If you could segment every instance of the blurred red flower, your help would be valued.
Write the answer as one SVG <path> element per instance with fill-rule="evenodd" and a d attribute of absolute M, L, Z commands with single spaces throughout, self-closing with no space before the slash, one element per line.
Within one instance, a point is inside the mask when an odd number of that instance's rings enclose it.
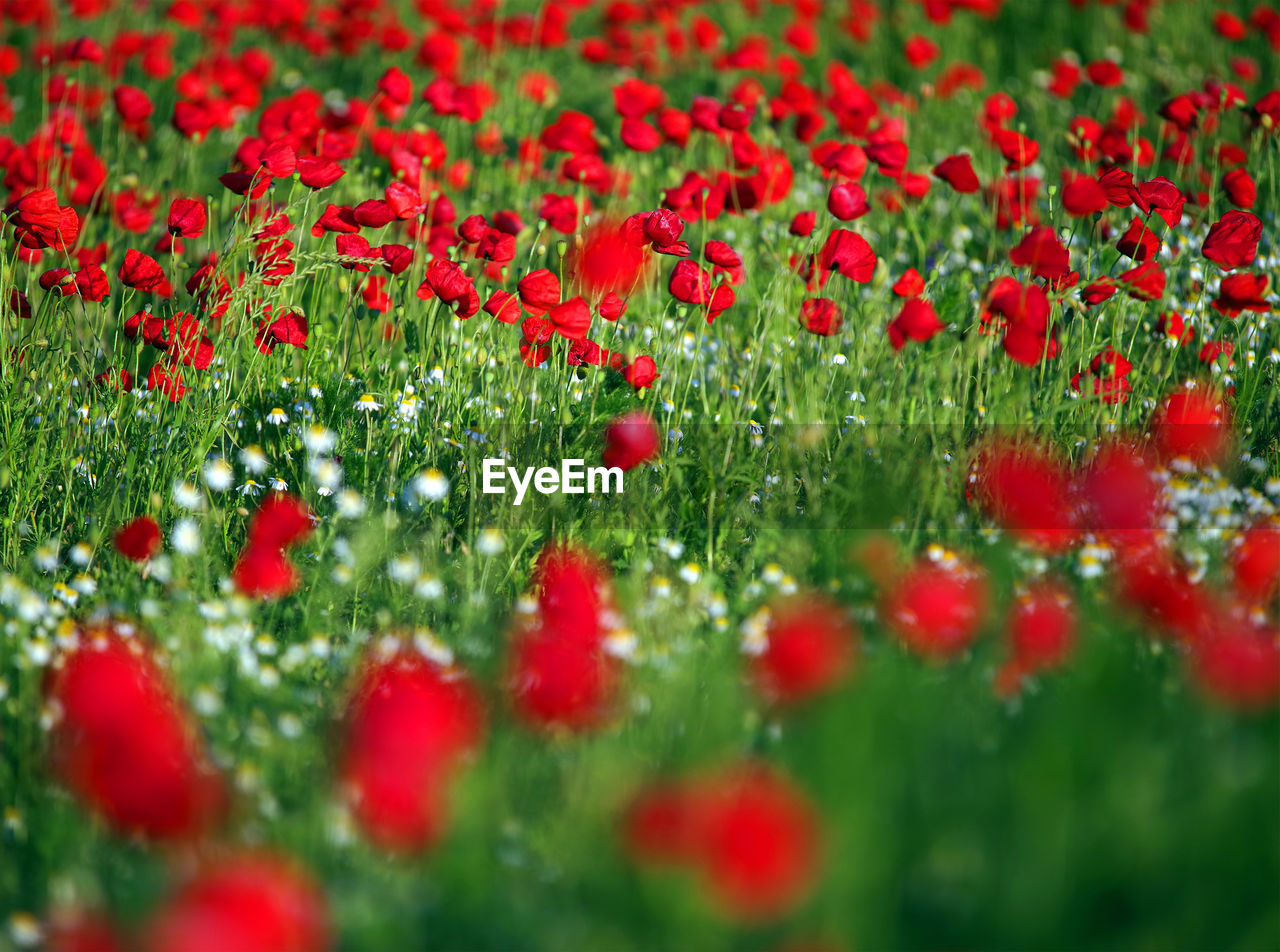
<path fill-rule="evenodd" d="M 135 562 L 146 562 L 160 549 L 162 538 L 160 527 L 153 518 L 143 515 L 119 528 L 113 536 L 113 542 L 116 549 L 121 555 Z"/>
<path fill-rule="evenodd" d="M 760 694 L 772 703 L 795 704 L 830 690 L 847 677 L 852 667 L 857 649 L 855 628 L 842 607 L 816 594 L 812 594 L 771 605 L 765 649 L 752 660 L 752 673 L 755 685 Z"/>
<path fill-rule="evenodd" d="M 223 858 L 199 872 L 176 892 L 153 916 L 145 928 L 141 947 L 144 952 L 321 952 L 331 947 L 328 915 L 323 895 L 308 875 L 290 862 L 265 854 L 249 854 Z"/>
<path fill-rule="evenodd" d="M 121 832 L 159 840 L 187 839 L 204 832 L 222 807 L 222 786 L 210 767 L 193 728 L 143 641 L 125 624 L 111 621 L 79 628 L 73 645 L 59 657 L 46 682 L 45 695 L 61 714 L 51 733 L 51 753 L 54 769 L 72 791 Z"/>
<path fill-rule="evenodd" d="M 629 471 L 653 459 L 658 455 L 660 447 L 660 433 L 656 423 L 647 411 L 640 409 L 624 414 L 613 421 L 605 428 L 604 437 L 603 461 L 605 466 Z"/>

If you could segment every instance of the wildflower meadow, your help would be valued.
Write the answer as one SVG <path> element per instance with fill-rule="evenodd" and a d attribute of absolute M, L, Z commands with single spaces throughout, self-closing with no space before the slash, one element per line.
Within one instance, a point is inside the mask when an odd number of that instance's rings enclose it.
<path fill-rule="evenodd" d="M 321 952 L 328 949 L 836 952 L 888 949 L 1280 949 L 1280 243 L 1280 7 L 1251 0 L 0 0 L 0 948 L 85 952 Z"/>

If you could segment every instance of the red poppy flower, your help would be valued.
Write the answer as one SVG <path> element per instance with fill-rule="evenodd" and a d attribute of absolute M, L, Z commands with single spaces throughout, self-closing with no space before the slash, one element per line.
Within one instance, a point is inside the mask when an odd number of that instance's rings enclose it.
<path fill-rule="evenodd" d="M 687 865 L 700 873 L 710 899 L 721 913 L 742 922 L 756 922 L 780 916 L 795 908 L 810 892 L 819 864 L 819 820 L 811 804 L 787 778 L 763 764 L 744 762 L 703 775 L 657 784 L 637 795 L 624 819 L 623 832 L 629 852 L 642 862 Z"/>
<path fill-rule="evenodd" d="M 1053 75 L 1046 88 L 1053 95 L 1059 98 L 1068 99 L 1072 96 L 1082 79 L 1082 72 L 1078 64 L 1074 61 L 1064 57 L 1060 57 L 1053 62 Z"/>
<path fill-rule="evenodd" d="M 578 154 L 595 154 L 599 148 L 595 138 L 595 122 L 589 115 L 572 110 L 564 110 L 556 121 L 542 131 L 539 140 L 544 148 L 554 151 L 562 151 Z"/>
<path fill-rule="evenodd" d="M 276 549 L 282 549 L 296 544 L 309 536 L 313 528 L 310 510 L 304 502 L 296 497 L 282 492 L 273 492 L 263 502 L 254 513 L 250 521 L 247 540 L 248 546 Z"/>
<path fill-rule="evenodd" d="M 149 372 L 146 389 L 151 390 L 157 389 L 172 402 L 177 402 L 190 390 L 184 383 L 179 366 L 156 363 Z"/>
<path fill-rule="evenodd" d="M 657 424 L 646 410 L 634 410 L 617 418 L 605 428 L 604 435 L 603 461 L 605 466 L 629 471 L 653 459 L 658 455 L 660 447 L 660 434 Z"/>
<path fill-rule="evenodd" d="M 891 139 L 886 139 L 881 141 L 869 142 L 864 150 L 868 159 L 877 165 L 879 171 L 884 175 L 891 178 L 896 178 L 904 169 L 909 156 L 908 146 L 903 142 Z"/>
<path fill-rule="evenodd" d="M 172 287 L 163 270 L 157 261 L 149 256 L 134 249 L 129 249 L 118 273 L 119 280 L 126 286 L 148 293 L 156 293 L 166 298 L 172 294 Z"/>
<path fill-rule="evenodd" d="M 820 336 L 833 336 L 839 332 L 843 324 L 843 319 L 839 307 L 829 298 L 812 298 L 801 302 L 800 324 L 810 332 Z"/>
<path fill-rule="evenodd" d="M 637 357 L 622 370 L 624 379 L 637 391 L 650 387 L 661 376 L 657 371 L 656 364 L 652 358 L 646 355 Z"/>
<path fill-rule="evenodd" d="M 812 211 L 804 211 L 796 214 L 793 218 L 789 227 L 789 230 L 792 235 L 799 237 L 806 237 L 811 234 L 816 224 L 816 213 Z"/>
<path fill-rule="evenodd" d="M 986 613 L 987 595 L 985 580 L 975 570 L 961 563 L 950 565 L 922 560 L 901 576 L 883 598 L 881 613 L 885 623 L 909 649 L 927 658 L 945 659 L 963 652 L 977 635 Z"/>
<path fill-rule="evenodd" d="M 414 259 L 414 250 L 407 245 L 396 243 L 390 243 L 371 250 L 381 257 L 383 265 L 387 271 L 394 275 L 402 274 L 410 267 Z"/>
<path fill-rule="evenodd" d="M 1232 441 L 1231 414 L 1218 393 L 1210 388 L 1199 387 L 1194 389 L 1183 389 L 1170 394 L 1157 409 L 1150 424 L 1154 445 L 1166 458 L 1185 457 L 1197 463 L 1216 465 L 1223 462 L 1230 450 Z"/>
<path fill-rule="evenodd" d="M 1155 261 L 1146 261 L 1136 267 L 1121 273 L 1116 280 L 1125 287 L 1126 292 L 1134 299 L 1149 301 L 1158 300 L 1163 296 L 1166 285 L 1167 277 L 1165 273 Z"/>
<path fill-rule="evenodd" d="M 940 52 L 938 45 L 922 35 L 916 34 L 908 38 L 904 46 L 904 55 L 908 63 L 915 69 L 923 69 L 936 60 Z"/>
<path fill-rule="evenodd" d="M 131 390 L 133 385 L 133 377 L 130 372 L 122 368 L 112 367 L 94 377 L 95 383 L 104 388 L 115 390 Z"/>
<path fill-rule="evenodd" d="M 1036 141 L 1013 129 L 996 129 L 992 135 L 993 141 L 1006 163 L 1005 169 L 1009 172 L 1020 170 L 1035 162 L 1039 155 L 1039 145 Z"/>
<path fill-rule="evenodd" d="M 1030 268 L 1037 277 L 1048 279 L 1060 278 L 1069 272 L 1069 256 L 1067 248 L 1063 246 L 1052 228 L 1048 226 L 1042 226 L 1032 229 L 1009 253 L 1010 261 L 1016 266 Z"/>
<path fill-rule="evenodd" d="M 386 201 L 379 199 L 370 199 L 361 202 L 354 207 L 353 216 L 356 222 L 362 227 L 374 229 L 382 228 L 396 219 L 395 213 Z"/>
<path fill-rule="evenodd" d="M 278 549 L 251 546 L 245 549 L 234 564 L 231 577 L 238 591 L 252 598 L 267 599 L 281 598 L 293 593 L 299 587 L 301 579 L 296 569 L 283 552 Z"/>
<path fill-rule="evenodd" d="M 612 711 L 620 676 L 617 659 L 605 652 L 605 638 L 615 615 L 607 572 L 585 551 L 568 545 L 550 545 L 540 554 L 533 579 L 539 598 L 535 614 L 520 621 L 513 636 L 507 662 L 506 686 L 516 714 L 531 726 L 541 729 L 558 728 L 580 731 L 598 727 Z"/>
<path fill-rule="evenodd" d="M 344 175 L 345 171 L 334 160 L 317 156 L 300 156 L 297 160 L 297 171 L 299 175 L 299 179 L 303 185 L 314 190 L 325 188 L 331 185 Z"/>
<path fill-rule="evenodd" d="M 264 170 L 256 170 L 252 172 L 242 171 L 229 172 L 219 176 L 219 181 L 232 193 L 251 199 L 261 198 L 272 184 L 272 175 Z"/>
<path fill-rule="evenodd" d="M 1126 358 L 1113 348 L 1107 346 L 1090 361 L 1087 374 L 1092 381 L 1092 393 L 1106 404 L 1114 405 L 1126 402 L 1132 388 L 1128 376 L 1133 366 Z M 1071 387 L 1077 392 L 1081 392 L 1081 383 L 1086 374 L 1078 371 L 1071 379 Z"/>
<path fill-rule="evenodd" d="M 355 220 L 353 210 L 346 206 L 340 206 L 329 204 L 311 230 L 313 236 L 318 237 L 327 232 L 335 232 L 339 234 L 354 234 L 359 231 L 360 226 Z"/>
<path fill-rule="evenodd" d="M 995 442 L 985 447 L 976 458 L 970 472 L 969 494 L 999 523 L 1027 543 L 1045 552 L 1060 553 L 1074 545 L 1080 533 L 1079 520 L 1070 472 L 1063 461 L 1047 450 L 1035 445 L 1018 442 Z"/>
<path fill-rule="evenodd" d="M 1272 308 L 1266 297 L 1270 278 L 1265 274 L 1243 272 L 1226 276 L 1220 283 L 1218 295 L 1211 304 L 1215 310 L 1230 317 L 1234 317 L 1245 311 L 1260 313 L 1268 313 Z"/>
<path fill-rule="evenodd" d="M 869 212 L 870 208 L 865 190 L 857 183 L 842 182 L 833 186 L 828 196 L 827 207 L 833 216 L 842 221 L 856 220 Z"/>
<path fill-rule="evenodd" d="M 35 231 L 52 231 L 57 229 L 61 222 L 61 212 L 54 189 L 46 187 L 30 191 L 9 202 L 3 212 L 11 223 L 20 228 Z"/>
<path fill-rule="evenodd" d="M 790 781 L 768 768 L 752 765 L 727 774 L 710 787 L 702 866 L 710 895 L 718 908 L 735 919 L 754 922 L 773 918 L 794 908 L 810 893 L 819 865 L 819 826 L 815 809 Z"/>
<path fill-rule="evenodd" d="M 179 198 L 172 201 L 167 220 L 167 229 L 170 235 L 183 238 L 198 238 L 203 234 L 207 224 L 207 216 L 204 203 L 196 199 Z"/>
<path fill-rule="evenodd" d="M 1116 246 L 1120 253 L 1140 263 L 1152 259 L 1162 246 L 1162 240 L 1139 219 L 1135 217 L 1126 231 L 1117 241 Z"/>
<path fill-rule="evenodd" d="M 1230 358 L 1234 349 L 1234 344 L 1230 341 L 1206 341 L 1199 351 L 1198 358 L 1203 363 L 1212 363 L 1225 355 L 1228 359 L 1225 365 L 1230 369 L 1231 363 Z"/>
<path fill-rule="evenodd" d="M 856 650 L 855 630 L 846 613 L 841 607 L 817 595 L 773 605 L 771 610 L 764 651 L 752 660 L 752 674 L 757 689 L 768 701 L 786 704 L 799 703 L 831 689 L 849 674 Z"/>
<path fill-rule="evenodd" d="M 1180 222 L 1186 199 L 1181 190 L 1168 179 L 1163 177 L 1158 177 L 1137 186 L 1134 202 L 1144 213 L 1154 212 L 1161 217 L 1170 228 L 1176 227 Z"/>
<path fill-rule="evenodd" d="M 1076 635 L 1077 617 L 1074 601 L 1069 591 L 1058 581 L 1041 580 L 1034 583 L 1016 597 L 1010 611 L 1007 623 L 1007 631 L 1013 657 L 1023 671 L 1029 673 L 1061 666 L 1065 662 L 1073 647 Z"/>
<path fill-rule="evenodd" d="M 482 308 L 486 312 L 503 323 L 512 324 L 518 323 L 523 317 L 519 299 L 514 295 L 501 289 L 496 289 Z"/>
<path fill-rule="evenodd" d="M 908 299 L 919 297 L 924 293 L 925 287 L 924 279 L 915 268 L 908 268 L 894 284 L 891 289 L 896 296 Z"/>
<path fill-rule="evenodd" d="M 661 86 L 632 77 L 624 80 L 612 88 L 613 99 L 617 113 L 625 118 L 641 118 L 650 113 L 658 110 L 666 103 L 666 93 Z"/>
<path fill-rule="evenodd" d="M 1194 641 L 1191 662 L 1196 681 L 1210 697 L 1229 707 L 1245 711 L 1265 710 L 1274 707 L 1280 698 L 1280 632 L 1273 627 L 1254 625 L 1243 619 L 1229 617 L 1219 621 L 1208 634 Z"/>
<path fill-rule="evenodd" d="M 209 767 L 194 730 L 142 640 L 120 623 L 108 622 L 79 629 L 74 645 L 61 656 L 46 685 L 46 697 L 62 714 L 50 733 L 54 769 L 71 790 L 121 832 L 162 840 L 191 838 L 205 829 L 221 807 L 221 786 Z"/>
<path fill-rule="evenodd" d="M 435 296 L 452 309 L 457 317 L 465 320 L 475 315 L 480 310 L 480 302 L 474 285 L 458 263 L 451 261 L 446 258 L 436 258 L 428 266 L 425 277 L 416 292 L 418 297 L 425 300 Z"/>
<path fill-rule="evenodd" d="M 656 127 L 642 119 L 629 117 L 622 120 L 619 132 L 619 138 L 626 147 L 638 153 L 646 153 L 654 151 L 664 143 L 664 135 Z"/>
<path fill-rule="evenodd" d="M 584 233 L 581 244 L 574 247 L 565 263 L 576 287 L 593 300 L 611 293 L 629 295 L 646 280 L 650 257 L 643 244 L 629 240 L 617 220 L 606 219 L 593 223 Z"/>
<path fill-rule="evenodd" d="M 1152 462 L 1144 449 L 1124 442 L 1108 442 L 1101 446 L 1093 458 L 1078 476 L 1079 491 L 1077 495 L 1083 506 L 1084 523 L 1088 530 L 1114 542 L 1140 540 L 1155 529 L 1162 506 L 1160 487 L 1154 475 Z"/>
<path fill-rule="evenodd" d="M 648 243 L 655 252 L 686 258 L 690 253 L 688 243 L 679 240 L 685 224 L 676 213 L 668 209 L 660 209 L 649 213 L 639 213 L 628 218 L 621 227 L 624 237 L 641 244 Z"/>
<path fill-rule="evenodd" d="M 902 350 L 908 340 L 923 342 L 929 340 L 947 326 L 941 322 L 931 302 L 923 298 L 912 298 L 904 302 L 896 317 L 890 322 L 887 329 L 894 350 Z"/>
<path fill-rule="evenodd" d="M 370 269 L 370 260 L 377 257 L 368 240 L 359 234 L 339 234 L 335 240 L 335 250 L 340 257 L 339 264 L 346 269 L 366 274 Z"/>
<path fill-rule="evenodd" d="M 590 308 L 585 299 L 579 295 L 551 308 L 547 313 L 554 326 L 555 332 L 570 340 L 580 340 L 585 337 L 589 329 L 592 317 Z"/>
<path fill-rule="evenodd" d="M 835 229 L 830 233 L 818 256 L 818 263 L 824 272 L 836 272 L 853 281 L 860 283 L 868 283 L 874 275 L 877 262 L 877 257 L 866 240 L 854 232 L 844 229 Z"/>
<path fill-rule="evenodd" d="M 1100 213 L 1106 210 L 1110 204 L 1102 187 L 1094 177 L 1064 169 L 1062 177 L 1063 181 L 1062 196 L 1063 208 L 1073 217 L 1083 217 Z"/>
<path fill-rule="evenodd" d="M 1122 69 L 1113 61 L 1104 59 L 1088 63 L 1085 70 L 1090 82 L 1102 87 L 1107 88 L 1118 86 L 1123 82 L 1124 76 Z"/>
<path fill-rule="evenodd" d="M 385 650 L 375 650 L 364 663 L 347 707 L 339 771 L 346 797 L 363 832 L 380 847 L 400 851 L 419 851 L 435 844 L 447 823 L 447 794 L 461 759 L 478 748 L 484 735 L 485 717 L 481 697 L 464 672 L 432 662 L 406 643 L 388 655 Z"/>
<path fill-rule="evenodd" d="M 700 784 L 687 780 L 654 783 L 642 790 L 633 798 L 622 819 L 622 834 L 627 851 L 639 862 L 672 866 L 696 866 L 701 859 L 710 799 Z"/>
<path fill-rule="evenodd" d="M 1256 185 L 1253 179 L 1244 168 L 1231 170 L 1225 174 L 1222 181 L 1223 187 L 1230 201 L 1240 209 L 1250 209 L 1255 205 L 1257 192 Z"/>
<path fill-rule="evenodd" d="M 387 69 L 379 79 L 375 87 L 392 103 L 399 106 L 407 106 L 413 99 L 412 80 L 400 69 L 394 66 Z"/>
<path fill-rule="evenodd" d="M 678 262 L 670 275 L 668 286 L 669 293 L 678 300 L 688 304 L 706 304 L 711 298 L 711 275 L 693 261 L 687 259 Z"/>
<path fill-rule="evenodd" d="M 1245 529 L 1240 535 L 1231 551 L 1228 559 L 1235 588 L 1238 594 L 1254 603 L 1263 604 L 1280 592 L 1280 526 L 1273 522 L 1259 522 Z"/>
<path fill-rule="evenodd" d="M 144 952 L 206 952 L 235 949 L 239 952 L 325 952 L 331 941 L 324 896 L 307 875 L 291 863 L 264 854 L 231 856 L 199 872 L 157 911 L 146 926 L 141 947 Z"/>
<path fill-rule="evenodd" d="M 1257 255 L 1257 248 L 1262 232 L 1262 220 L 1246 211 L 1232 210 L 1225 213 L 1220 220 L 1211 226 L 1202 247 L 1202 254 L 1226 271 L 1252 264 Z"/>
<path fill-rule="evenodd" d="M 90 264 L 75 272 L 70 283 L 64 282 L 59 289 L 64 296 L 70 293 L 78 294 L 84 301 L 101 302 L 109 295 L 110 290 L 105 272 L 98 265 Z M 74 289 L 69 292 L 68 288 Z"/>
<path fill-rule="evenodd" d="M 596 312 L 602 319 L 610 321 L 617 321 L 626 313 L 627 302 L 616 293 L 611 291 L 602 297 L 596 307 Z"/>
<path fill-rule="evenodd" d="M 153 557 L 160 547 L 162 539 L 161 529 L 155 520 L 148 516 L 140 516 L 117 530 L 113 537 L 114 546 L 121 555 L 135 562 L 144 562 Z"/>
<path fill-rule="evenodd" d="M 562 293 L 559 279 L 548 269 L 539 269 L 529 273 L 518 282 L 518 289 L 521 303 L 532 316 L 540 316 L 560 303 Z"/>

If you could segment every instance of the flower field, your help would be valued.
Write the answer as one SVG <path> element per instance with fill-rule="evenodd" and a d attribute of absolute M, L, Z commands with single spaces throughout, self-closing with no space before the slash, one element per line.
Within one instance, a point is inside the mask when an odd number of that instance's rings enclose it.
<path fill-rule="evenodd" d="M 0 0 L 0 949 L 171 952 L 451 949 L 455 950 L 1280 949 L 1280 244 L 1280 8 L 1178 0 L 509 0 Z"/>

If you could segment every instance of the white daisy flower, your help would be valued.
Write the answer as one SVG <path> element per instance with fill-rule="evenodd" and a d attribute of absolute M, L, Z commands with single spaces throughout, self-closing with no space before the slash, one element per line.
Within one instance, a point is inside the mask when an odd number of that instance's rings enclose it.
<path fill-rule="evenodd" d="M 271 410 L 266 417 L 267 422 L 277 426 L 288 422 L 288 416 L 282 408 L 276 407 Z"/>
<path fill-rule="evenodd" d="M 420 573 L 421 566 L 417 558 L 411 554 L 405 553 L 397 556 L 388 562 L 387 569 L 388 576 L 394 581 L 405 584 L 415 580 Z"/>
<path fill-rule="evenodd" d="M 368 412 L 382 410 L 382 405 L 377 402 L 371 394 L 365 393 L 354 403 L 354 409 L 358 411 Z"/>
<path fill-rule="evenodd" d="M 171 531 L 170 539 L 172 547 L 180 554 L 190 556 L 196 554 L 201 548 L 201 539 L 198 525 L 195 519 L 184 518 L 177 521 Z"/>
<path fill-rule="evenodd" d="M 493 527 L 489 527 L 482 530 L 477 536 L 476 549 L 483 556 L 493 556 L 502 552 L 505 547 L 505 541 L 501 531 Z"/>
<path fill-rule="evenodd" d="M 215 492 L 222 492 L 231 488 L 234 482 L 234 472 L 230 464 L 224 458 L 218 457 L 208 461 L 204 468 L 204 476 L 205 482 L 209 489 Z"/>
<path fill-rule="evenodd" d="M 48 540 L 36 548 L 33 554 L 33 561 L 39 570 L 46 573 L 54 571 L 58 567 L 59 561 L 59 543 L 55 540 Z"/>
<path fill-rule="evenodd" d="M 175 504 L 181 508 L 191 511 L 197 510 L 203 507 L 204 498 L 197 486 L 187 480 L 175 480 L 172 489 L 172 497 Z M 228 475 L 231 467 L 227 467 Z M 211 484 L 209 488 L 214 488 Z"/>
<path fill-rule="evenodd" d="M 414 590 L 416 596 L 425 600 L 436 600 L 444 595 L 444 586 L 438 578 L 430 575 L 423 575 L 417 581 Z"/>
<path fill-rule="evenodd" d="M 354 519 L 363 516 L 366 510 L 366 504 L 364 498 L 356 491 L 352 489 L 345 489 L 338 493 L 336 500 L 337 513 L 341 517 L 347 519 Z"/>
<path fill-rule="evenodd" d="M 431 468 L 418 474 L 415 478 L 413 484 L 413 490 L 420 497 L 433 502 L 441 501 L 448 495 L 450 484 L 448 478 L 437 469 Z"/>
<path fill-rule="evenodd" d="M 322 425 L 314 424 L 302 430 L 302 442 L 308 453 L 318 456 L 332 452 L 337 444 L 337 434 Z"/>
<path fill-rule="evenodd" d="M 245 447 L 239 454 L 240 460 L 247 470 L 254 475 L 260 475 L 264 473 L 268 464 L 268 460 L 262 449 L 255 444 Z"/>

